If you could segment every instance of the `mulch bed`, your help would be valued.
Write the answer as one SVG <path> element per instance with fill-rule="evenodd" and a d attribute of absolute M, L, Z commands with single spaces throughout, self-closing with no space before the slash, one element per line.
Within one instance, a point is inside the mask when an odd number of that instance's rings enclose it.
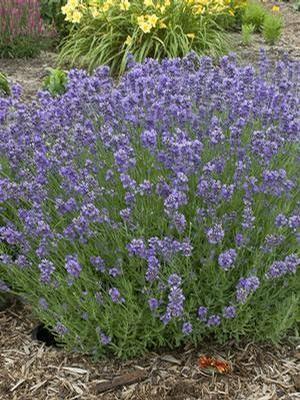
<path fill-rule="evenodd" d="M 204 343 L 200 348 L 189 347 L 173 352 L 150 353 L 142 358 L 124 362 L 114 359 L 93 363 L 88 356 L 67 353 L 63 350 L 47 346 L 31 339 L 31 332 L 36 323 L 33 319 L 27 306 L 14 305 L 0 313 L 0 400 L 93 400 L 97 399 L 116 400 L 236 400 L 293 400 L 300 399 L 300 346 L 290 343 L 285 343 L 280 346 L 260 345 L 249 343 L 241 345 L 230 343 L 223 346 Z M 225 374 L 213 373 L 199 368 L 198 363 L 199 357 L 204 354 L 227 360 L 232 366 L 232 372 Z"/>

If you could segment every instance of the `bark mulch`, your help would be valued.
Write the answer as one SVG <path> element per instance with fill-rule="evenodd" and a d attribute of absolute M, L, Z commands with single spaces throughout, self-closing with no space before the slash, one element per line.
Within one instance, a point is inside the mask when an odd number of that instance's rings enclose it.
<path fill-rule="evenodd" d="M 209 344 L 196 348 L 190 346 L 174 352 L 150 353 L 142 358 L 124 362 L 113 359 L 94 363 L 87 356 L 67 353 L 63 350 L 51 347 L 45 347 L 45 344 L 32 340 L 31 331 L 37 322 L 32 319 L 28 307 L 14 305 L 0 313 L 0 400 L 94 400 L 98 399 L 115 400 L 274 400 L 293 400 L 300 399 L 300 345 L 285 343 L 280 346 L 260 345 L 249 343 L 242 345 L 231 343 L 221 346 Z M 227 360 L 232 366 L 232 372 L 225 374 L 214 373 L 198 368 L 198 358 L 204 354 Z"/>

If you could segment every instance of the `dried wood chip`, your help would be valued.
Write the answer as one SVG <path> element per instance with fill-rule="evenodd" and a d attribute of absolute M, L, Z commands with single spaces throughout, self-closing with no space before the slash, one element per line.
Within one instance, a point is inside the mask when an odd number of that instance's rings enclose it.
<path fill-rule="evenodd" d="M 17 382 L 17 384 L 13 386 L 10 390 L 10 392 L 12 392 L 16 390 L 19 386 L 25 382 L 25 379 L 21 379 L 21 380 Z"/>
<path fill-rule="evenodd" d="M 48 380 L 47 379 L 43 381 L 38 383 L 32 387 L 31 387 L 30 391 L 33 393 L 34 392 L 43 386 Z"/>
<path fill-rule="evenodd" d="M 87 370 L 75 367 L 62 367 L 62 369 L 76 375 L 79 374 L 87 374 L 88 372 Z"/>
<path fill-rule="evenodd" d="M 125 374 L 114 378 L 109 382 L 105 382 L 97 384 L 95 389 L 97 393 L 101 393 L 122 386 L 130 385 L 139 382 L 146 379 L 148 374 L 146 371 L 138 370 L 137 371 L 133 371 L 132 373 Z"/>
<path fill-rule="evenodd" d="M 176 359 L 176 358 L 171 355 L 166 354 L 166 355 L 161 356 L 160 359 L 160 360 L 175 364 L 180 365 L 182 364 L 181 360 Z"/>

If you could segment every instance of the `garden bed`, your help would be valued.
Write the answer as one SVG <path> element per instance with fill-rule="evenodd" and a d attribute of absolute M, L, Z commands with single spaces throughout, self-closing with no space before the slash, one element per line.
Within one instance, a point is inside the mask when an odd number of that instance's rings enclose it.
<path fill-rule="evenodd" d="M 220 400 L 277 400 L 296 400 L 300 398 L 300 347 L 287 342 L 277 347 L 269 345 L 257 345 L 250 343 L 238 346 L 233 343 L 222 346 L 204 344 L 198 348 L 190 347 L 174 352 L 151 353 L 146 357 L 126 362 L 120 362 L 113 360 L 100 362 L 93 364 L 88 357 L 74 354 L 69 354 L 62 350 L 48 347 L 31 339 L 30 333 L 35 324 L 28 309 L 13 306 L 5 312 L 0 313 L 1 330 L 0 335 L 0 400 L 26 400 L 41 399 L 45 400 L 74 399 L 88 400 L 99 399 L 113 400 L 117 399 L 132 400 L 181 400 L 185 399 Z M 197 365 L 200 354 L 207 354 L 223 358 L 231 362 L 233 370 L 229 375 L 213 374 L 202 370 Z M 144 381 L 135 384 L 122 386 L 100 393 L 104 382 L 109 382 L 116 376 L 128 377 L 128 373 Z"/>
<path fill-rule="evenodd" d="M 54 347 L 47 347 L 43 344 L 32 339 L 31 334 L 32 330 L 37 323 L 33 318 L 29 306 L 14 304 L 0 314 L 0 400 L 58 399 L 86 399 L 181 400 L 206 399 L 293 400 L 300 399 L 300 347 L 293 338 L 277 346 L 254 344 L 250 342 L 237 345 L 235 341 L 229 342 L 224 346 L 204 342 L 197 348 L 190 345 L 173 352 L 163 351 L 156 353 L 151 352 L 142 358 L 136 358 L 131 361 L 121 362 L 114 359 L 93 363 L 90 357 L 68 352 Z M 280 3 L 285 25 L 283 35 L 277 46 L 266 46 L 260 36 L 256 35 L 250 47 L 241 46 L 241 34 L 234 35 L 238 57 L 242 63 L 257 62 L 260 48 L 264 48 L 271 61 L 278 60 L 285 52 L 293 59 L 300 59 L 300 14 L 294 11 L 291 4 Z M 31 101 L 41 86 L 48 67 L 54 66 L 57 54 L 44 52 L 37 59 L 27 60 L 0 60 L 0 70 L 6 73 L 10 81 L 20 83 L 24 89 L 22 99 Z M 207 355 L 228 361 L 233 369 L 228 373 L 220 374 L 198 367 L 199 356 Z M 275 2 L 268 2 L 267 7 L 272 6 Z"/>

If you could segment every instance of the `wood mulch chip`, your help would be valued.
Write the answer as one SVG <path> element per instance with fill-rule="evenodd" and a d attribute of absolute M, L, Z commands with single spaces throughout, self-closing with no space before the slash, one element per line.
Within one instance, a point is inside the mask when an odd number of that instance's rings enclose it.
<path fill-rule="evenodd" d="M 196 348 L 190 346 L 174 352 L 150 353 L 142 358 L 121 362 L 115 359 L 93 363 L 88 356 L 66 353 L 64 350 L 46 346 L 33 340 L 30 333 L 36 323 L 33 319 L 27 306 L 13 305 L 8 309 L 0 313 L 0 400 L 94 400 L 98 399 L 115 400 L 278 400 L 293 400 L 300 399 L 300 345 L 287 343 L 280 346 L 260 345 L 249 343 L 242 345 L 231 343 L 221 346 L 209 344 Z M 199 369 L 198 358 L 204 354 L 226 360 L 232 365 L 232 372 L 228 374 L 219 374 Z"/>

